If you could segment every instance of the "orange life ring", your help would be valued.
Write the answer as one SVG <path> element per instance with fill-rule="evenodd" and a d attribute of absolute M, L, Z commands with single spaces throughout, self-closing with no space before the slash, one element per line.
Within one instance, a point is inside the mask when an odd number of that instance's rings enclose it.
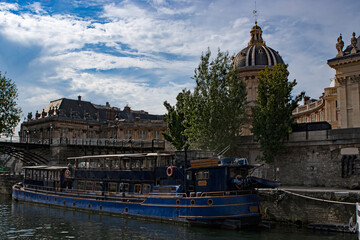
<path fill-rule="evenodd" d="M 172 176 L 173 174 L 173 166 L 169 166 L 166 171 L 168 177 Z"/>
<path fill-rule="evenodd" d="M 68 168 L 65 172 L 65 176 L 66 178 L 70 178 L 71 173 L 69 169 Z"/>

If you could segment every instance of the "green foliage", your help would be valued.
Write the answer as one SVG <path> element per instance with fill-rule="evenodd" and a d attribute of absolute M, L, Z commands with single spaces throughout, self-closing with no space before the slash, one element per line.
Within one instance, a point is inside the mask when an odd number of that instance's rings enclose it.
<path fill-rule="evenodd" d="M 168 112 L 165 116 L 167 124 L 168 133 L 163 133 L 164 138 L 172 144 L 177 150 L 181 150 L 187 147 L 187 137 L 185 134 L 185 129 L 184 122 L 185 118 L 184 113 L 184 107 L 185 99 L 190 95 L 190 91 L 184 90 L 178 94 L 177 98 L 177 102 L 176 106 L 172 106 L 165 100 L 164 105 Z"/>
<path fill-rule="evenodd" d="M 291 93 L 296 84 L 296 80 L 289 82 L 288 77 L 287 65 L 277 65 L 272 68 L 265 68 L 265 70 L 261 71 L 258 78 L 258 91 L 257 104 L 253 109 L 252 114 L 253 120 L 251 129 L 256 139 L 260 144 L 263 155 L 263 160 L 268 163 L 273 162 L 276 155 L 284 146 L 284 141 L 291 132 L 291 126 L 293 122 L 292 115 L 292 111 L 298 106 L 298 102 L 303 98 L 304 93 L 302 93 L 294 99 L 292 98 Z"/>
<path fill-rule="evenodd" d="M 8 136 L 13 134 L 14 129 L 19 122 L 20 118 L 21 109 L 17 105 L 16 101 L 18 96 L 16 84 L 12 82 L 12 80 L 7 78 L 0 73 L 0 134 L 4 133 Z"/>
<path fill-rule="evenodd" d="M 214 60 L 210 61 L 211 54 L 210 49 L 201 56 L 201 61 L 195 72 L 193 79 L 197 82 L 192 94 L 189 90 L 184 90 L 180 93 L 182 97 L 178 97 L 177 101 L 176 116 L 179 116 L 179 121 L 182 121 L 182 128 L 173 126 L 173 130 L 169 128 L 170 135 L 175 136 L 171 133 L 180 129 L 181 134 L 178 134 L 179 137 L 186 135 L 185 140 L 190 148 L 197 149 L 203 149 L 220 150 L 229 145 L 233 146 L 235 142 L 235 137 L 239 135 L 245 119 L 246 99 L 246 88 L 244 83 L 240 80 L 238 72 L 232 65 L 232 62 L 228 52 L 222 52 L 218 50 L 217 56 Z M 174 108 L 167 108 L 169 113 L 173 112 Z"/>

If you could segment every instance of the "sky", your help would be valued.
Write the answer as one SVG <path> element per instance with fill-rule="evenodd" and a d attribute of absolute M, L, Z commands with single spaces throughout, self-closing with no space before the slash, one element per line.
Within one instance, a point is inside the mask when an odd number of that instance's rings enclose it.
<path fill-rule="evenodd" d="M 164 114 L 166 111 L 163 104 L 165 100 L 175 105 L 177 95 L 183 88 L 194 89 L 193 71 L 199 63 L 201 54 L 210 48 L 214 56 L 218 49 L 234 55 L 247 46 L 250 39 L 250 31 L 254 23 L 253 11 L 255 7 L 255 0 L 139 0 L 135 1 L 95 0 L 38 0 L 0 1 L 0 71 L 15 82 L 19 92 L 18 104 L 22 109 L 22 120 L 30 112 L 42 111 L 49 102 L 61 98 L 77 99 L 80 94 L 83 100 L 102 105 L 109 101 L 110 105 L 123 109 L 127 105 L 136 110 L 144 110 L 152 114 Z M 289 66 L 289 80 L 296 79 L 297 83 L 292 95 L 305 91 L 307 95 L 313 98 L 319 98 L 336 74 L 327 64 L 327 60 L 336 56 L 337 52 L 335 46 L 337 37 L 342 34 L 345 46 L 349 45 L 352 32 L 360 33 L 360 0 L 339 1 L 333 0 L 257 0 L 256 5 L 258 25 L 263 29 L 263 38 L 267 45 L 279 52 L 283 59 Z"/>

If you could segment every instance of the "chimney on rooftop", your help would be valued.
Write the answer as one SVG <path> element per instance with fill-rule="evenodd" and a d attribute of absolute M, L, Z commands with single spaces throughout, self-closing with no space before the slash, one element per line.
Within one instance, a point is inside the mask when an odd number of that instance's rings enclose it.
<path fill-rule="evenodd" d="M 79 94 L 78 99 L 78 103 L 81 103 L 81 96 Z"/>

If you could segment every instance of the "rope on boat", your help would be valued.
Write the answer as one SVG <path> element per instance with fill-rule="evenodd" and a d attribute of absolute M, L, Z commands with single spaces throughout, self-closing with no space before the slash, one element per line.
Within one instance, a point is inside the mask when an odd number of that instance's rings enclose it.
<path fill-rule="evenodd" d="M 293 194 L 292 195 L 304 198 L 313 200 L 318 201 L 330 203 L 339 204 L 350 205 L 354 205 L 355 207 L 356 203 L 344 202 L 329 200 L 317 198 L 312 197 L 300 194 L 299 194 L 292 192 L 291 192 L 287 190 L 280 189 L 279 191 L 282 191 L 289 194 Z"/>

